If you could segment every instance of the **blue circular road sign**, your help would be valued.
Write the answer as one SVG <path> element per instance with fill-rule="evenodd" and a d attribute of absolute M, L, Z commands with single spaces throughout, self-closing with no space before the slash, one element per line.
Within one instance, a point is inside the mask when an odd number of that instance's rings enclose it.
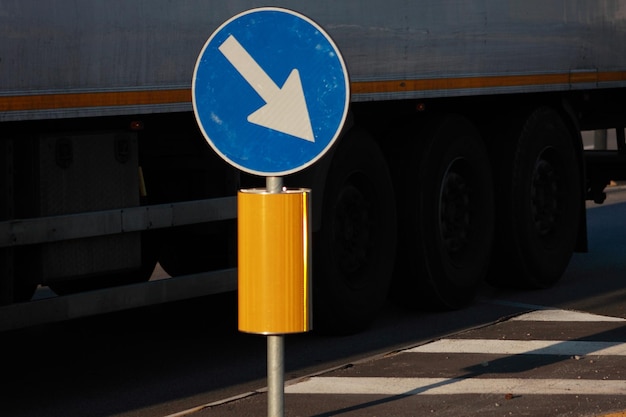
<path fill-rule="evenodd" d="M 194 70 L 192 92 L 195 116 L 206 140 L 219 155 L 232 165 L 246 172 L 263 176 L 276 176 L 289 174 L 304 169 L 320 158 L 334 143 L 345 121 L 350 100 L 349 79 L 345 64 L 339 50 L 323 29 L 309 18 L 290 10 L 278 8 L 258 8 L 241 13 L 222 24 L 209 38 L 199 56 Z"/>

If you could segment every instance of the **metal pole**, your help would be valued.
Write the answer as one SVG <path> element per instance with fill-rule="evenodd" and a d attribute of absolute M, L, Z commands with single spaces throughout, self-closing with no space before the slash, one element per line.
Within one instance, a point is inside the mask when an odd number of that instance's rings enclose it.
<path fill-rule="evenodd" d="M 269 335 L 267 338 L 268 358 L 267 356 L 268 376 L 268 417 L 284 417 L 284 335 Z"/>
<path fill-rule="evenodd" d="M 266 189 L 268 193 L 278 193 L 282 192 L 283 188 L 283 178 L 281 177 L 267 177 L 266 180 Z"/>
<path fill-rule="evenodd" d="M 268 417 L 284 417 L 284 335 L 269 335 L 267 338 L 267 361 L 268 383 Z M 283 181 L 282 177 L 266 177 L 266 189 L 268 193 L 280 193 L 283 189 Z"/>

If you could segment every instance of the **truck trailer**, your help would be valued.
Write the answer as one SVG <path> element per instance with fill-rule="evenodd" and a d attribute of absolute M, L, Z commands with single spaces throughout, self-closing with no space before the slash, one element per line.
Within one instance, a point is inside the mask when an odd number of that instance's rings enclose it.
<path fill-rule="evenodd" d="M 287 186 L 312 188 L 314 329 L 335 334 L 355 333 L 370 325 L 388 298 L 414 309 L 459 309 L 472 302 L 481 283 L 522 289 L 551 287 L 561 278 L 573 253 L 587 251 L 585 200 L 602 203 L 607 183 L 624 178 L 626 108 L 626 0 L 446 0 L 276 1 L 232 0 L 228 2 L 141 0 L 49 0 L 39 1 L 3 1 L 0 5 L 0 305 L 0 331 L 237 290 L 236 191 L 264 184 L 263 178 L 240 171 L 221 160 L 206 143 L 193 114 L 191 86 L 194 64 L 206 40 L 222 23 L 241 12 L 263 6 L 291 9 L 310 18 L 328 32 L 342 53 L 349 73 L 351 98 L 348 118 L 336 143 L 316 164 L 284 178 Z M 583 149 L 582 131 L 616 129 L 616 151 Z M 168 279 L 154 279 L 155 264 L 167 271 Z"/>

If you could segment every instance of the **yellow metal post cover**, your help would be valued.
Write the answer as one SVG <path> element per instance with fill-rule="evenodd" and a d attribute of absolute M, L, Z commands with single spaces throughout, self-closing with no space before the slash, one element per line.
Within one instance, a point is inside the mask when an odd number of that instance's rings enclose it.
<path fill-rule="evenodd" d="M 310 189 L 286 189 L 279 193 L 270 193 L 263 189 L 239 190 L 238 197 L 238 276 L 239 330 L 243 332 L 262 334 L 284 334 L 305 332 L 311 330 L 312 320 L 311 286 L 310 205 Z"/>

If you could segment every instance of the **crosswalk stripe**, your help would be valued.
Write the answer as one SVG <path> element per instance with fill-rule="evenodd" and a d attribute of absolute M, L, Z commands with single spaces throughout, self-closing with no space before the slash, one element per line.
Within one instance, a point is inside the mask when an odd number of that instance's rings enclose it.
<path fill-rule="evenodd" d="M 316 376 L 290 384 L 285 387 L 285 394 L 348 394 L 405 396 L 424 395 L 487 394 L 526 395 L 626 395 L 626 380 L 565 379 L 541 378 L 487 378 L 483 376 L 473 377 L 440 378 L 430 377 L 384 377 Z M 524 355 L 563 356 L 610 356 L 619 357 L 626 356 L 626 342 L 617 342 L 582 340 L 524 340 L 502 339 L 446 338 L 401 351 L 397 355 L 427 354 L 431 353 L 446 354 Z M 626 322 L 626 319 L 553 309 L 541 309 L 514 318 L 510 321 L 535 322 Z"/>
<path fill-rule="evenodd" d="M 626 319 L 617 317 L 605 316 L 581 312 L 552 309 L 546 309 L 531 312 L 512 318 L 511 321 L 539 321 L 562 322 L 626 322 Z"/>
<path fill-rule="evenodd" d="M 557 395 L 561 394 L 576 395 L 626 395 L 626 381 L 616 380 L 542 379 L 499 378 L 495 379 L 479 378 L 397 378 L 372 377 L 314 377 L 305 381 L 285 387 L 285 394 L 348 394 L 379 395 L 445 395 L 468 394 L 502 394 L 523 395 L 544 394 Z"/>
<path fill-rule="evenodd" d="M 564 341 L 542 340 L 501 340 L 479 339 L 443 339 L 437 341 L 406 350 L 405 352 L 414 353 L 475 353 L 479 354 L 526 355 L 603 355 L 626 356 L 626 343 L 593 341 Z"/>

